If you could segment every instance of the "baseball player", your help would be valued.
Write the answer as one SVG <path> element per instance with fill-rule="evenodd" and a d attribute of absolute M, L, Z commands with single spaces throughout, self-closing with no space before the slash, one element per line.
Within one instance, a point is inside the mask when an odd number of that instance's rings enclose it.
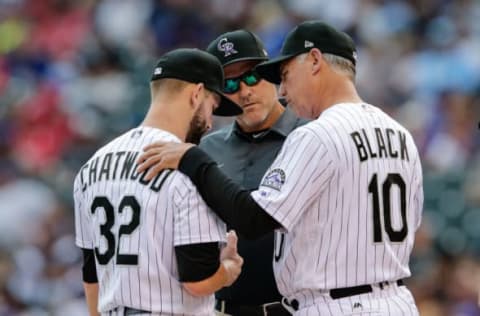
<path fill-rule="evenodd" d="M 139 171 L 155 163 L 147 178 L 166 167 L 176 167 L 191 178 L 214 211 L 227 223 L 243 234 L 253 238 L 269 230 L 276 229 L 274 264 L 276 281 L 285 303 L 297 315 L 419 315 L 414 300 L 403 279 L 411 275 L 408 264 L 416 230 L 420 224 L 423 201 L 422 173 L 419 155 L 410 133 L 380 109 L 361 100 L 357 93 L 354 82 L 357 57 L 353 41 L 349 36 L 320 21 L 308 21 L 297 26 L 287 35 L 279 57 L 258 66 L 257 71 L 269 81 L 280 84 L 280 93 L 297 113 L 315 120 L 297 129 L 288 136 L 278 156 L 264 176 L 259 189 L 251 193 L 242 189 L 223 175 L 208 156 L 198 148 L 188 144 L 159 143 L 148 146 L 138 161 L 145 161 Z M 216 191 L 207 184 L 216 182 Z"/>
<path fill-rule="evenodd" d="M 227 238 L 227 246 L 220 252 L 219 244 L 225 241 L 226 226 L 208 208 L 189 179 L 177 171 L 166 170 L 150 180 L 145 180 L 145 173 L 135 172 L 135 161 L 144 146 L 155 140 L 178 142 L 186 141 L 195 142 L 212 124 L 212 113 L 225 116 L 240 114 L 241 110 L 237 105 L 221 95 L 223 80 L 223 71 L 217 59 L 208 53 L 195 49 L 180 49 L 169 52 L 160 58 L 151 78 L 151 91 L 152 103 L 143 123 L 139 126 L 118 137 L 97 151 L 79 171 L 74 184 L 76 244 L 83 249 L 84 257 L 83 277 L 87 301 L 91 315 L 134 315 L 212 315 L 214 306 L 213 293 L 222 287 L 231 285 L 240 273 L 243 261 L 236 251 L 236 236 L 232 232 Z"/>

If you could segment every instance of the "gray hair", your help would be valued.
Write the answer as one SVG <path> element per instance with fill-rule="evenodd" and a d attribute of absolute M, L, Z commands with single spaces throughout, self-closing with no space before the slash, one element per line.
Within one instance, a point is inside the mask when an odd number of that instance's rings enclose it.
<path fill-rule="evenodd" d="M 325 53 L 322 54 L 322 55 L 325 61 L 333 68 L 338 72 L 340 72 L 348 76 L 353 83 L 355 80 L 356 71 L 355 66 L 351 61 L 343 57 L 336 55 Z"/>
<path fill-rule="evenodd" d="M 337 72 L 345 75 L 353 82 L 355 82 L 355 78 L 356 72 L 355 65 L 349 60 L 345 58 L 340 56 L 327 53 L 322 53 L 323 59 Z M 302 53 L 296 57 L 299 63 L 303 63 L 305 60 L 308 53 Z"/>

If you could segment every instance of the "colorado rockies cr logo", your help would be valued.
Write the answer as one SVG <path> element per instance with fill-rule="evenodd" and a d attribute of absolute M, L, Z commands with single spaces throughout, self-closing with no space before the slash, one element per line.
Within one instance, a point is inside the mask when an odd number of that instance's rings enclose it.
<path fill-rule="evenodd" d="M 234 45 L 232 42 L 228 42 L 228 40 L 227 38 L 223 38 L 218 42 L 217 47 L 217 49 L 225 53 L 224 57 L 228 57 L 229 56 L 232 54 L 234 54 L 239 53 L 234 49 Z"/>
<path fill-rule="evenodd" d="M 269 187 L 278 191 L 280 191 L 281 188 L 285 182 L 285 172 L 281 169 L 278 168 L 271 170 L 264 178 L 261 184 L 263 186 Z"/>

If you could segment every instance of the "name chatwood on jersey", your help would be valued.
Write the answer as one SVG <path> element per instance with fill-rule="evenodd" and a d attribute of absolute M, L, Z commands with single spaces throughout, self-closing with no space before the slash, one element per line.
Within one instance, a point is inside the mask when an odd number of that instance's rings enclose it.
<path fill-rule="evenodd" d="M 136 181 L 145 186 L 150 185 L 149 188 L 153 191 L 158 192 L 160 189 L 165 178 L 162 178 L 162 173 L 160 173 L 153 179 L 146 181 L 144 178 L 147 172 L 146 170 L 141 174 L 136 171 L 136 166 L 135 162 L 139 154 L 139 151 L 119 151 L 115 152 L 109 152 L 95 157 L 86 163 L 80 170 L 80 179 L 82 191 L 83 192 L 90 186 L 95 183 L 104 180 L 127 180 Z"/>

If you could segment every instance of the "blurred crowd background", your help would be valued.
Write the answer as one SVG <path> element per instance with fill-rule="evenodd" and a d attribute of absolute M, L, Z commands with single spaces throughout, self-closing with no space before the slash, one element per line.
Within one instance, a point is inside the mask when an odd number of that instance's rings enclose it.
<path fill-rule="evenodd" d="M 72 183 L 77 170 L 95 150 L 116 135 L 140 123 L 149 104 L 148 82 L 156 58 L 168 50 L 180 47 L 204 47 L 220 33 L 239 28 L 251 29 L 263 39 L 271 56 L 278 54 L 284 36 L 295 24 L 308 19 L 322 19 L 351 34 L 358 46 L 359 57 L 357 82 L 361 96 L 370 103 L 380 106 L 412 131 L 423 160 L 425 184 L 425 206 L 423 223 L 419 232 L 411 262 L 413 277 L 406 282 L 413 291 L 422 316 L 480 316 L 477 299 L 480 282 L 480 46 L 480 1 L 475 0 L 210 0 L 0 0 L 0 315 L 86 315 L 80 268 L 81 254 L 74 245 Z M 223 119 L 215 121 L 215 129 L 231 121 Z"/>

